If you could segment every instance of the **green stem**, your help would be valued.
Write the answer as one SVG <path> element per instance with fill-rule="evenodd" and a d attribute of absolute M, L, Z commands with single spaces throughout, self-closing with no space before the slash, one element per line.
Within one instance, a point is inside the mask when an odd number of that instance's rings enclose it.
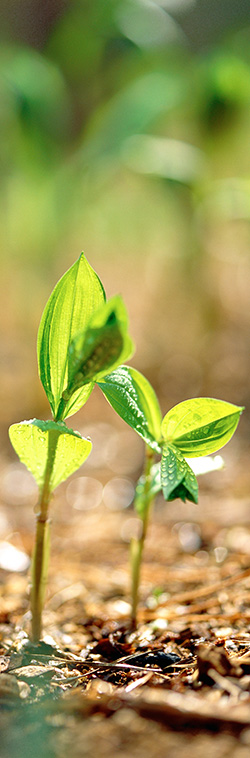
<path fill-rule="evenodd" d="M 62 396 L 59 404 L 57 413 L 54 418 L 55 421 L 60 421 L 63 419 L 64 411 L 66 406 L 67 400 Z"/>
<path fill-rule="evenodd" d="M 48 441 L 47 461 L 44 476 L 44 480 L 40 495 L 39 504 L 39 513 L 37 519 L 36 536 L 32 562 L 32 578 L 31 601 L 32 623 L 32 638 L 33 642 L 38 642 L 41 636 L 42 624 L 42 614 L 47 578 L 49 554 L 49 533 L 48 510 L 49 502 L 51 494 L 51 489 L 50 485 L 53 469 L 58 438 L 59 437 L 50 430 Z"/>
<path fill-rule="evenodd" d="M 134 538 L 131 541 L 131 557 L 132 603 L 131 620 L 132 628 L 135 629 L 137 625 L 137 615 L 138 597 L 140 577 L 142 557 L 145 539 L 146 537 L 150 510 L 154 497 L 151 493 L 152 466 L 154 461 L 154 453 L 150 447 L 146 445 L 145 463 L 144 467 L 143 482 L 143 489 L 137 497 L 140 499 L 140 505 L 139 509 L 142 525 L 141 535 L 138 539 Z M 136 508 L 136 499 L 135 501 L 135 510 Z"/>

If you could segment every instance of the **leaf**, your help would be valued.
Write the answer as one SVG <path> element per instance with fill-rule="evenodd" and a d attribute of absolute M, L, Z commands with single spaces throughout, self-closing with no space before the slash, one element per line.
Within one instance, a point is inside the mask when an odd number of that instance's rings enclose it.
<path fill-rule="evenodd" d="M 121 418 L 137 432 L 154 451 L 161 452 L 159 441 L 161 434 L 161 413 L 158 401 L 154 391 L 151 385 L 141 373 L 131 367 L 125 366 L 120 367 L 105 377 L 103 381 L 98 384 L 108 401 Z"/>
<path fill-rule="evenodd" d="M 37 347 L 39 374 L 50 404 L 53 416 L 56 418 L 62 394 L 68 383 L 68 367 L 69 347 L 76 335 L 86 329 L 93 314 L 105 301 L 105 294 L 100 280 L 82 253 L 79 258 L 57 283 L 45 307 L 41 320 L 38 332 Z M 85 386 L 72 397 L 68 406 L 64 410 L 64 418 L 76 412 L 86 401 L 94 385 Z"/>
<path fill-rule="evenodd" d="M 88 456 L 91 451 L 92 445 L 91 441 L 82 437 L 79 433 L 68 428 L 63 422 L 45 421 L 33 419 L 12 425 L 9 430 L 10 440 L 22 463 L 24 463 L 35 479 L 40 489 L 44 483 L 47 466 L 48 454 L 51 464 L 51 468 L 49 480 L 49 491 L 52 492 L 61 482 L 65 480 L 76 470 L 81 466 Z"/>
<path fill-rule="evenodd" d="M 214 453 L 227 443 L 231 438 L 238 424 L 243 408 L 220 400 L 208 398 L 194 398 L 183 402 L 177 405 L 168 412 L 163 419 L 162 424 L 162 434 L 165 441 L 172 443 L 181 450 L 184 456 L 191 457 L 197 457 Z"/>
<path fill-rule="evenodd" d="M 219 455 L 214 456 L 206 456 L 194 459 L 186 459 L 186 461 L 196 477 L 205 474 L 222 469 L 224 465 L 223 458 Z M 161 462 L 156 462 L 151 469 L 151 475 L 150 492 L 153 498 L 162 490 L 161 477 Z M 144 476 L 142 475 L 139 479 L 136 488 L 136 492 L 139 498 L 144 485 Z M 137 501 L 136 497 L 135 501 L 135 505 Z"/>
<path fill-rule="evenodd" d="M 77 389 L 90 381 L 97 381 L 105 376 L 110 370 L 114 370 L 123 360 L 127 360 L 131 356 L 134 347 L 131 338 L 127 335 L 128 323 L 127 313 L 121 296 L 115 296 L 101 307 L 93 316 L 86 331 L 78 335 L 72 342 L 69 349 L 69 383 L 67 388 L 64 393 L 64 397 L 71 394 L 73 388 Z"/>
<path fill-rule="evenodd" d="M 179 497 L 184 503 L 187 499 L 194 503 L 198 503 L 198 484 L 194 473 L 178 449 L 177 449 L 172 445 L 164 445 L 161 463 L 161 484 L 165 500 L 171 501 Z"/>

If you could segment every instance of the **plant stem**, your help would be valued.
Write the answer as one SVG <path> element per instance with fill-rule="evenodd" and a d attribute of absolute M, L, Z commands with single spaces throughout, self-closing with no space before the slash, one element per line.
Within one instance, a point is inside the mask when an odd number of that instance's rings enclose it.
<path fill-rule="evenodd" d="M 135 501 L 135 508 L 140 516 L 142 524 L 141 534 L 139 538 L 133 538 L 131 541 L 131 558 L 132 600 L 131 623 L 133 629 L 135 629 L 137 625 L 137 615 L 138 595 L 142 557 L 145 539 L 146 538 L 150 509 L 154 496 L 151 492 L 151 486 L 152 473 L 151 471 L 154 460 L 154 453 L 150 447 L 146 445 L 144 471 L 142 479 L 143 482 L 142 489 L 137 495 Z"/>
<path fill-rule="evenodd" d="M 61 421 L 63 416 L 67 400 L 63 397 L 62 396 L 58 407 L 57 413 L 54 417 L 54 420 L 57 421 Z"/>
<path fill-rule="evenodd" d="M 48 510 L 49 502 L 51 494 L 51 489 L 50 485 L 53 469 L 58 438 L 51 430 L 48 437 L 48 443 L 47 460 L 44 475 L 44 481 L 41 489 L 39 503 L 39 513 L 37 518 L 36 535 L 32 561 L 32 578 L 31 601 L 32 623 L 32 642 L 38 642 L 41 636 L 42 622 L 42 614 L 47 578 L 49 554 L 49 533 Z"/>

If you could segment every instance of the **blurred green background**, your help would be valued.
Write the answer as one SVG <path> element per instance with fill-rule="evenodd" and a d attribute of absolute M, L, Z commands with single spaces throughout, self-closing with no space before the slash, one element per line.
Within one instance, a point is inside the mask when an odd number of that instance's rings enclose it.
<path fill-rule="evenodd" d="M 49 415 L 46 399 L 37 377 L 36 354 L 36 334 L 42 310 L 55 282 L 83 250 L 92 266 L 97 270 L 109 296 L 120 291 L 126 302 L 137 350 L 132 363 L 150 379 L 158 393 L 164 413 L 173 404 L 198 394 L 215 396 L 250 407 L 250 304 L 250 6 L 247 0 L 127 0 L 1 0 L 0 92 L 0 151 L 1 173 L 0 206 L 1 263 L 0 294 L 1 428 L 6 438 L 7 425 L 25 417 Z M 248 434 L 248 413 L 241 423 L 241 434 Z"/>

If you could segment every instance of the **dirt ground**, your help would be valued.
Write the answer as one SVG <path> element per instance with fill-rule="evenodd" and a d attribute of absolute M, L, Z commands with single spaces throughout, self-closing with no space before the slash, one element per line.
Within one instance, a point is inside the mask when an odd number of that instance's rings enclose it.
<path fill-rule="evenodd" d="M 82 469 L 57 490 L 51 507 L 52 527 L 51 559 L 44 622 L 44 640 L 34 648 L 29 643 L 29 572 L 35 525 L 36 487 L 30 476 L 9 450 L 1 459 L 0 520 L 0 712 L 1 758 L 68 758 L 93 757 L 107 758 L 111 755 L 158 758 L 198 758 L 202 755 L 215 758 L 248 758 L 250 741 L 250 540 L 249 451 L 243 452 L 237 437 L 224 449 L 225 466 L 223 470 L 201 477 L 199 506 L 178 501 L 166 504 L 160 496 L 155 505 L 146 542 L 141 582 L 138 630 L 132 632 L 130 626 L 129 540 L 138 526 L 132 505 L 135 481 L 142 467 L 143 443 L 134 433 L 108 415 L 99 423 L 98 414 L 90 424 L 79 431 L 93 438 L 93 453 Z"/>

